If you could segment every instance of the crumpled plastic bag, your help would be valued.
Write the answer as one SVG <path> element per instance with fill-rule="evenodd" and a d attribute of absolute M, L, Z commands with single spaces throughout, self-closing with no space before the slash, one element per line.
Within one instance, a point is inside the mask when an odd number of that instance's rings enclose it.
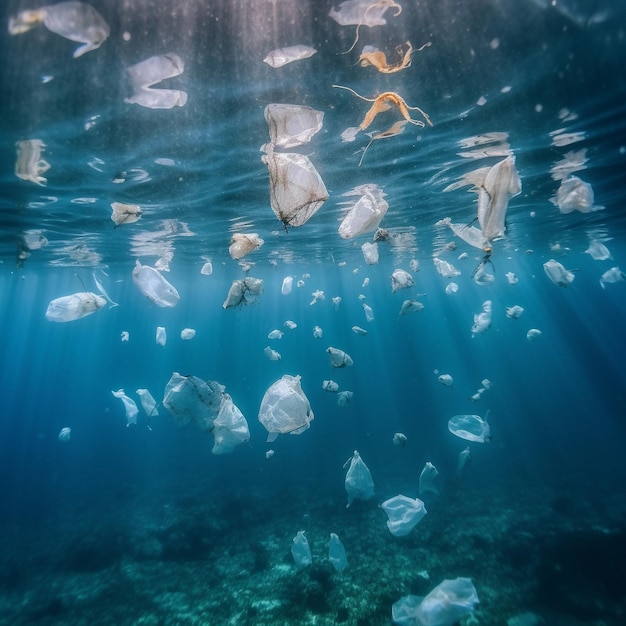
<path fill-rule="evenodd" d="M 398 495 L 383 502 L 381 506 L 388 517 L 387 526 L 392 535 L 399 537 L 408 535 L 411 531 L 427 513 L 423 501 L 418 498 L 413 499 L 403 495 Z"/>
<path fill-rule="evenodd" d="M 273 442 L 279 434 L 291 434 L 296 435 L 300 434 L 310 427 L 310 422 L 315 418 L 309 402 L 300 384 L 301 376 L 284 375 L 283 377 L 271 385 L 264 394 L 260 407 L 258 419 L 268 432 L 267 442 Z"/>
<path fill-rule="evenodd" d="M 260 295 L 263 291 L 263 280 L 247 276 L 243 279 L 237 279 L 233 281 L 230 288 L 225 301 L 222 305 L 224 309 L 250 303 L 245 294 L 249 294 L 253 296 Z"/>
<path fill-rule="evenodd" d="M 224 392 L 218 414 L 213 423 L 214 446 L 211 453 L 218 455 L 232 452 L 237 445 L 249 441 L 250 435 L 247 421 L 240 410 L 234 403 L 230 395 Z"/>
<path fill-rule="evenodd" d="M 214 421 L 218 415 L 222 400 L 222 395 L 225 390 L 224 386 L 214 381 L 205 381 L 193 375 L 183 376 L 174 371 L 166 386 L 162 403 L 172 416 L 177 424 L 184 425 L 192 421 L 197 422 L 202 429 L 208 431 L 212 430 Z"/>
<path fill-rule="evenodd" d="M 345 487 L 348 498 L 346 508 L 348 508 L 354 500 L 367 500 L 374 495 L 374 483 L 369 469 L 360 457 L 359 453 L 355 450 L 352 457 L 344 464 L 344 468 L 348 463 L 350 464 L 345 478 Z"/>
<path fill-rule="evenodd" d="M 125 98 L 126 103 L 135 104 L 152 109 L 170 109 L 176 106 L 185 106 L 188 96 L 185 91 L 152 87 L 163 80 L 181 75 L 184 70 L 184 61 L 175 53 L 153 56 L 127 68 L 126 73 L 131 83 L 132 93 L 129 97 Z"/>

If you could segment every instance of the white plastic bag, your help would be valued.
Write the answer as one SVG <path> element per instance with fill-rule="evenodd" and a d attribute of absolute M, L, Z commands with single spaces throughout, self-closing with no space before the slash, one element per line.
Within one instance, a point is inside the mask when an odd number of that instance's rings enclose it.
<path fill-rule="evenodd" d="M 348 508 L 354 500 L 367 500 L 374 495 L 374 483 L 369 469 L 360 457 L 359 453 L 355 450 L 352 457 L 344 464 L 344 468 L 348 463 L 350 464 L 345 478 L 345 487 L 348 498 L 346 508 Z"/>

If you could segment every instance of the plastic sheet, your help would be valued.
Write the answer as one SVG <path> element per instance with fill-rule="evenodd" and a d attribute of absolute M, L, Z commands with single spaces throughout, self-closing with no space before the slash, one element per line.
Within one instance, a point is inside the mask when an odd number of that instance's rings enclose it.
<path fill-rule="evenodd" d="M 235 405 L 230 395 L 223 392 L 218 414 L 213 423 L 213 428 L 212 433 L 214 437 L 214 445 L 212 449 L 212 453 L 217 455 L 226 454 L 232 452 L 236 446 L 249 441 L 250 435 L 248 424 L 240 409 Z"/>
<path fill-rule="evenodd" d="M 262 279 L 255 278 L 248 276 L 243 279 L 237 279 L 233 281 L 230 288 L 225 301 L 222 305 L 224 309 L 249 304 L 250 300 L 249 296 L 255 296 L 263 293 L 263 283 Z"/>
<path fill-rule="evenodd" d="M 550 200 L 558 207 L 560 212 L 564 214 L 568 214 L 574 211 L 578 211 L 582 213 L 587 213 L 604 209 L 604 206 L 594 206 L 594 193 L 590 184 L 586 183 L 576 176 L 571 176 L 561 181 L 555 197 Z"/>
<path fill-rule="evenodd" d="M 471 330 L 472 332 L 472 337 L 474 337 L 478 334 L 482 334 L 490 328 L 492 319 L 492 304 L 491 300 L 486 300 L 482 306 L 482 312 L 474 315 L 474 323 Z"/>
<path fill-rule="evenodd" d="M 425 626 L 452 626 L 471 613 L 479 602 L 476 590 L 470 578 L 457 578 L 452 580 L 448 579 L 444 580 L 423 599 L 417 608 L 415 614 L 418 620 L 418 624 Z"/>
<path fill-rule="evenodd" d="M 158 88 L 154 90 L 153 86 L 164 80 L 178 76 L 184 72 L 184 62 L 177 54 L 169 53 L 168 54 L 153 56 L 127 68 L 126 72 L 131 83 L 132 93 L 129 97 L 125 98 L 125 102 L 138 105 L 152 109 L 168 109 L 178 106 L 184 106 L 187 101 L 187 93 L 180 90 Z"/>
<path fill-rule="evenodd" d="M 416 300 L 409 299 L 403 301 L 399 314 L 402 315 L 407 315 L 407 314 L 419 312 L 423 310 L 425 306 L 424 304 Z"/>
<path fill-rule="evenodd" d="M 460 275 L 461 273 L 458 269 L 448 262 L 444 260 L 437 257 L 433 257 L 433 262 L 437 271 L 442 277 L 447 278 L 452 278 Z"/>
<path fill-rule="evenodd" d="M 387 527 L 392 535 L 399 537 L 408 535 L 411 531 L 427 513 L 423 502 L 418 498 L 413 499 L 403 495 L 398 495 L 383 502 L 381 507 L 388 516 Z"/>
<path fill-rule="evenodd" d="M 392 292 L 396 292 L 396 291 L 414 286 L 415 282 L 413 278 L 410 273 L 402 269 L 395 269 L 392 274 L 391 277 Z"/>
<path fill-rule="evenodd" d="M 357 201 L 349 204 L 347 212 L 340 225 L 338 231 L 341 238 L 346 239 L 353 238 L 363 233 L 376 231 L 380 224 L 388 209 L 388 203 L 384 200 L 385 196 L 384 192 L 375 184 L 363 184 L 342 195 L 347 196 L 359 195 L 361 197 Z"/>
<path fill-rule="evenodd" d="M 378 264 L 379 260 L 378 244 L 375 242 L 371 243 L 366 241 L 361 247 L 361 248 L 365 262 L 369 265 Z"/>
<path fill-rule="evenodd" d="M 116 225 L 129 224 L 137 222 L 141 218 L 142 214 L 141 208 L 137 205 L 128 204 L 117 202 L 111 203 L 112 212 L 111 219 Z"/>
<path fill-rule="evenodd" d="M 272 348 L 268 346 L 264 348 L 264 353 L 267 358 L 272 361 L 276 361 L 281 359 L 281 357 L 280 353 L 272 349 Z"/>
<path fill-rule="evenodd" d="M 425 493 L 429 492 L 436 495 L 439 493 L 439 489 L 434 484 L 434 480 L 438 477 L 439 473 L 435 466 L 430 462 L 426 462 L 419 478 L 419 495 L 421 496 Z"/>
<path fill-rule="evenodd" d="M 144 265 L 137 261 L 132 273 L 132 278 L 134 283 L 143 295 L 156 305 L 162 307 L 174 307 L 179 302 L 180 297 L 176 289 L 161 275 L 159 271 L 150 266 Z"/>
<path fill-rule="evenodd" d="M 374 494 L 374 483 L 369 469 L 360 457 L 359 453 L 355 450 L 352 457 L 344 464 L 344 467 L 349 464 L 345 479 L 345 487 L 347 495 L 347 502 L 346 509 L 350 506 L 354 500 L 369 500 Z"/>
<path fill-rule="evenodd" d="M 615 266 L 604 272 L 601 276 L 599 280 L 601 286 L 604 290 L 606 288 L 606 284 L 610 284 L 620 282 L 626 280 L 626 275 L 621 271 L 619 267 Z"/>
<path fill-rule="evenodd" d="M 284 375 L 281 379 L 275 382 L 266 390 L 261 403 L 258 419 L 268 432 L 267 442 L 273 442 L 279 434 L 288 434 L 297 435 L 309 428 L 310 422 L 315 418 L 309 402 L 300 384 L 301 376 Z"/>
<path fill-rule="evenodd" d="M 66 442 L 70 441 L 71 435 L 71 428 L 69 427 L 65 427 L 60 430 L 60 431 L 57 438 L 61 442 Z"/>
<path fill-rule="evenodd" d="M 274 145 L 285 149 L 302 145 L 309 143 L 314 135 L 322 128 L 324 114 L 308 106 L 287 104 L 277 104 L 273 103 L 266 106 L 264 114 L 269 127 L 270 140 Z"/>
<path fill-rule="evenodd" d="M 337 402 L 339 406 L 343 407 L 347 405 L 351 400 L 354 395 L 352 391 L 345 390 L 338 393 L 337 396 Z"/>
<path fill-rule="evenodd" d="M 125 410 L 127 422 L 127 426 L 134 425 L 137 423 L 138 408 L 135 402 L 129 397 L 125 394 L 124 389 L 120 389 L 117 391 L 111 391 L 113 396 L 120 399 L 123 403 Z"/>
<path fill-rule="evenodd" d="M 550 280 L 555 284 L 562 287 L 566 287 L 573 282 L 575 277 L 572 271 L 566 270 L 562 264 L 553 259 L 551 259 L 543 264 L 544 271 Z"/>
<path fill-rule="evenodd" d="M 148 389 L 142 388 L 136 389 L 136 394 L 139 396 L 142 407 L 148 419 L 159 415 L 156 401 Z"/>
<path fill-rule="evenodd" d="M 237 260 L 243 257 L 262 246 L 264 242 L 257 233 L 234 233 L 231 239 L 231 243 L 229 249 L 229 253 L 232 259 Z"/>
<path fill-rule="evenodd" d="M 213 422 L 218 415 L 225 387 L 214 381 L 205 381 L 193 375 L 183 376 L 174 371 L 166 386 L 162 403 L 177 424 L 182 425 L 195 421 L 203 430 L 212 431 Z"/>
<path fill-rule="evenodd" d="M 167 341 L 167 335 L 166 328 L 161 326 L 157 326 L 155 340 L 157 345 L 165 346 Z"/>

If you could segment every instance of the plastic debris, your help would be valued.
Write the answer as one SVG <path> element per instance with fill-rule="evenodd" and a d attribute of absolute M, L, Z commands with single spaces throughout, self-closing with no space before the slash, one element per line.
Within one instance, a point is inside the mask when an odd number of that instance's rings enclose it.
<path fill-rule="evenodd" d="M 60 431 L 58 435 L 58 440 L 61 442 L 66 442 L 70 441 L 71 435 L 71 428 L 69 427 L 65 427 L 60 430 Z"/>
<path fill-rule="evenodd" d="M 453 378 L 451 375 L 447 374 L 443 374 L 438 377 L 438 381 L 445 386 L 453 386 L 454 382 Z"/>
<path fill-rule="evenodd" d="M 366 320 L 368 323 L 373 321 L 374 319 L 374 315 L 373 311 L 371 307 L 365 303 L 362 304 L 364 305 L 362 305 Z"/>
<path fill-rule="evenodd" d="M 418 498 L 413 499 L 403 495 L 398 495 L 383 502 L 381 506 L 388 518 L 387 522 L 387 526 L 390 532 L 394 536 L 399 537 L 408 535 L 411 531 L 427 513 L 423 502 Z"/>
<path fill-rule="evenodd" d="M 180 335 L 181 339 L 186 341 L 190 340 L 194 338 L 196 334 L 196 330 L 191 328 L 184 328 L 183 330 L 182 328 Z"/>
<path fill-rule="evenodd" d="M 42 153 L 45 149 L 45 145 L 41 139 L 29 139 L 16 142 L 17 156 L 15 166 L 15 174 L 18 178 L 35 183 L 42 186 L 47 185 L 47 179 L 41 175 L 50 169 L 50 164 L 41 157 Z"/>
<path fill-rule="evenodd" d="M 294 321 L 290 320 L 286 320 L 284 323 L 284 327 L 290 330 L 297 328 L 297 324 Z"/>
<path fill-rule="evenodd" d="M 210 261 L 206 261 L 201 268 L 200 272 L 202 275 L 206 275 L 208 276 L 212 275 L 213 271 L 212 262 Z"/>
<path fill-rule="evenodd" d="M 343 194 L 343 196 L 351 196 L 358 195 L 361 197 L 355 202 L 350 202 L 347 208 L 347 212 L 340 225 L 338 231 L 340 236 L 344 239 L 350 239 L 367 232 L 375 231 L 388 210 L 388 204 L 384 199 L 386 195 L 376 184 L 365 184 L 359 186 L 348 192 Z"/>
<path fill-rule="evenodd" d="M 267 358 L 272 361 L 280 360 L 282 358 L 281 357 L 280 353 L 272 349 L 272 348 L 268 346 L 264 349 L 264 353 Z"/>
<path fill-rule="evenodd" d="M 160 272 L 152 267 L 142 264 L 136 260 L 136 265 L 132 273 L 132 278 L 134 283 L 145 297 L 158 306 L 163 307 L 174 307 L 178 302 L 180 297 L 176 289 L 162 276 Z"/>
<path fill-rule="evenodd" d="M 254 297 L 263 293 L 263 280 L 247 276 L 243 279 L 238 279 L 234 280 L 230 288 L 225 301 L 222 306 L 224 309 L 249 304 L 251 300 L 245 296 L 249 295 Z"/>
<path fill-rule="evenodd" d="M 550 280 L 555 284 L 562 287 L 566 287 L 573 282 L 575 277 L 572 271 L 566 270 L 562 264 L 553 259 L 551 259 L 543 264 L 544 271 Z"/>
<path fill-rule="evenodd" d="M 334 393 L 338 392 L 339 388 L 339 384 L 332 380 L 324 380 L 322 384 L 322 389 L 328 392 Z"/>
<path fill-rule="evenodd" d="M 328 198 L 328 192 L 319 174 L 307 156 L 295 153 L 275 153 L 270 145 L 267 153 L 261 158 L 268 168 L 270 180 L 270 202 L 272 210 L 285 227 L 299 227 L 306 223 L 319 209 Z"/>
<path fill-rule="evenodd" d="M 262 246 L 264 242 L 257 233 L 234 233 L 231 239 L 231 243 L 229 249 L 229 253 L 232 259 L 237 260 L 243 257 Z"/>
<path fill-rule="evenodd" d="M 226 454 L 232 452 L 237 445 L 249 441 L 250 436 L 248 424 L 240 410 L 234 403 L 230 395 L 224 392 L 222 396 L 217 416 L 214 420 L 212 426 L 212 432 L 214 439 L 214 445 L 211 452 L 217 455 Z"/>
<path fill-rule="evenodd" d="M 122 342 L 128 342 L 129 340 L 129 332 L 127 331 L 121 331 L 120 336 Z"/>
<path fill-rule="evenodd" d="M 157 326 L 156 333 L 156 341 L 157 345 L 164 346 L 166 345 L 167 337 L 166 331 L 165 327 L 159 326 Z"/>
<path fill-rule="evenodd" d="M 141 218 L 142 214 L 141 208 L 137 205 L 128 204 L 117 202 L 111 203 L 112 212 L 111 219 L 117 225 L 128 224 L 137 222 Z"/>
<path fill-rule="evenodd" d="M 127 422 L 127 426 L 134 425 L 137 423 L 138 408 L 134 400 L 133 400 L 125 394 L 124 389 L 120 389 L 117 391 L 111 391 L 113 396 L 122 400 L 125 409 Z"/>
<path fill-rule="evenodd" d="M 395 269 L 391 276 L 391 280 L 392 292 L 395 292 L 401 289 L 408 288 L 414 286 L 415 284 L 414 280 L 410 273 L 402 269 Z"/>
<path fill-rule="evenodd" d="M 329 355 L 330 363 L 332 367 L 337 368 L 342 368 L 348 366 L 348 367 L 353 365 L 353 361 L 351 357 L 345 352 L 339 349 L 332 347 L 328 347 L 326 351 Z"/>
<path fill-rule="evenodd" d="M 269 460 L 275 455 L 275 451 L 272 449 L 268 450 L 267 450 L 265 454 L 266 459 Z"/>
<path fill-rule="evenodd" d="M 41 23 L 49 30 L 69 40 L 84 44 L 74 51 L 73 57 L 77 58 L 90 51 L 98 48 L 106 40 L 110 33 L 109 26 L 98 12 L 90 4 L 74 1 L 70 1 L 44 7 L 37 10 L 28 10 L 20 12 L 17 16 L 9 20 L 9 32 L 13 35 L 24 33 Z"/>
<path fill-rule="evenodd" d="M 299 530 L 293 540 L 293 544 L 291 548 L 291 552 L 297 569 L 303 569 L 312 564 L 312 559 L 310 547 L 308 541 L 305 536 L 305 531 Z"/>
<path fill-rule="evenodd" d="M 437 271 L 442 277 L 447 278 L 452 278 L 460 275 L 461 273 L 458 269 L 448 262 L 437 257 L 433 257 L 433 262 Z"/>
<path fill-rule="evenodd" d="M 328 556 L 330 562 L 337 572 L 342 572 L 348 565 L 348 563 L 345 548 L 339 538 L 335 533 L 330 533 L 329 549 Z"/>
<path fill-rule="evenodd" d="M 263 60 L 263 62 L 274 68 L 278 68 L 295 61 L 309 58 L 314 55 L 317 51 L 315 48 L 305 45 L 295 45 L 282 48 L 271 50 Z"/>
<path fill-rule="evenodd" d="M 274 145 L 283 148 L 291 148 L 309 143 L 314 135 L 322 128 L 324 114 L 308 106 L 287 104 L 270 104 L 266 106 L 264 114 L 269 128 L 270 140 Z"/>
<path fill-rule="evenodd" d="M 626 275 L 621 271 L 619 267 L 615 266 L 604 272 L 601 276 L 599 280 L 601 286 L 604 290 L 607 284 L 620 282 L 626 279 Z"/>
<path fill-rule="evenodd" d="M 594 206 L 594 193 L 590 184 L 586 183 L 576 176 L 571 176 L 561 181 L 555 197 L 551 198 L 551 202 L 557 206 L 562 214 L 567 214 L 576 211 L 583 213 L 587 213 L 604 209 L 604 206 Z"/>
<path fill-rule="evenodd" d="M 445 290 L 444 290 L 447 295 L 450 295 L 458 292 L 458 284 L 454 282 L 450 282 L 447 286 L 446 284 Z"/>
<path fill-rule="evenodd" d="M 434 481 L 439 474 L 439 473 L 435 466 L 430 462 L 426 462 L 425 465 L 420 474 L 419 481 L 419 495 L 421 496 L 425 493 L 430 492 L 436 495 L 439 493 L 439 489 L 434 485 Z"/>
<path fill-rule="evenodd" d="M 348 499 L 346 509 L 350 506 L 354 500 L 369 500 L 374 494 L 374 483 L 369 469 L 363 461 L 358 452 L 355 450 L 352 457 L 345 462 L 344 468 L 349 464 L 345 479 L 345 487 Z"/>
<path fill-rule="evenodd" d="M 397 4 L 391 0 L 343 0 L 337 9 L 332 8 L 328 15 L 340 25 L 362 25 L 370 27 L 387 24 L 384 15 L 389 8 L 395 9 L 394 16 L 398 16 L 402 9 L 401 5 Z"/>
<path fill-rule="evenodd" d="M 45 316 L 48 321 L 62 323 L 77 320 L 92 314 L 104 307 L 107 301 L 97 294 L 90 292 L 78 292 L 67 296 L 63 296 L 52 300 L 48 305 Z"/>
<path fill-rule="evenodd" d="M 471 330 L 472 334 L 472 337 L 485 332 L 490 328 L 492 319 L 492 304 L 491 300 L 486 300 L 482 306 L 482 312 L 474 315 L 474 323 Z"/>
<path fill-rule="evenodd" d="M 597 240 L 591 240 L 589 246 L 585 252 L 591 256 L 595 260 L 606 260 L 612 258 L 611 254 L 606 246 L 601 242 Z"/>
<path fill-rule="evenodd" d="M 519 281 L 515 273 L 511 272 L 507 272 L 505 275 L 509 284 L 515 284 Z"/>
<path fill-rule="evenodd" d="M 136 389 L 136 394 L 139 396 L 142 407 L 148 419 L 159 415 L 156 401 L 148 389 L 142 388 Z"/>
<path fill-rule="evenodd" d="M 286 276 L 283 280 L 281 287 L 281 294 L 284 295 L 288 295 L 291 293 L 292 289 L 293 279 L 291 276 Z"/>
<path fill-rule="evenodd" d="M 355 325 L 355 326 L 352 327 L 352 331 L 356 334 L 364 336 L 365 335 L 367 335 L 367 330 Z"/>
<path fill-rule="evenodd" d="M 479 415 L 457 415 L 448 420 L 448 428 L 451 433 L 462 439 L 473 442 L 484 443 L 491 441 L 490 427 L 486 416 L 484 420 Z"/>
<path fill-rule="evenodd" d="M 538 338 L 542 333 L 543 332 L 537 329 L 533 328 L 528 331 L 526 336 L 528 340 L 532 340 Z"/>
<path fill-rule="evenodd" d="M 316 303 L 325 299 L 325 295 L 323 290 L 317 290 L 310 295 L 312 295 L 312 299 L 310 303 L 309 302 L 309 306 L 316 304 Z"/>
<path fill-rule="evenodd" d="M 380 73 L 394 73 L 411 66 L 411 56 L 413 52 L 420 51 L 431 45 L 429 41 L 418 49 L 414 50 L 411 43 L 408 41 L 396 47 L 396 52 L 400 59 L 397 63 L 393 64 L 388 63 L 385 53 L 374 47 L 369 45 L 364 47 L 359 57 L 358 61 L 361 67 L 374 66 Z M 403 49 L 405 45 L 407 49 Z"/>
<path fill-rule="evenodd" d="M 524 311 L 524 308 L 518 305 L 515 305 L 511 307 L 506 307 L 506 309 L 505 309 L 507 317 L 511 318 L 516 319 L 520 317 Z"/>
<path fill-rule="evenodd" d="M 323 334 L 323 331 L 321 327 L 317 326 L 315 326 L 313 330 L 313 337 L 317 339 L 322 338 Z"/>
<path fill-rule="evenodd" d="M 395 624 L 405 626 L 452 626 L 471 614 L 479 600 L 474 586 L 470 578 L 457 578 L 453 580 L 448 579 L 444 580 L 423 599 L 414 595 L 405 596 L 392 605 L 392 620 Z"/>
<path fill-rule="evenodd" d="M 214 419 L 217 417 L 225 388 L 220 384 L 214 381 L 204 381 L 198 377 L 190 375 L 183 376 L 174 371 L 166 386 L 162 403 L 179 426 L 195 421 L 204 431 L 211 431 Z"/>
<path fill-rule="evenodd" d="M 281 379 L 275 382 L 266 390 L 261 403 L 258 419 L 268 432 L 267 442 L 273 442 L 279 434 L 286 434 L 299 435 L 310 427 L 310 422 L 315 418 L 309 402 L 300 384 L 301 376 L 284 375 Z"/>
<path fill-rule="evenodd" d="M 365 262 L 369 265 L 377 264 L 379 260 L 378 245 L 375 241 L 374 243 L 367 242 L 361 246 L 361 248 Z"/>
<path fill-rule="evenodd" d="M 354 395 L 352 391 L 345 390 L 347 391 L 342 391 L 337 394 L 337 402 L 340 407 L 346 406 L 351 400 Z"/>
<path fill-rule="evenodd" d="M 471 462 L 471 455 L 469 446 L 459 453 L 457 460 L 457 477 L 461 477 L 465 471 L 466 466 Z"/>
<path fill-rule="evenodd" d="M 184 70 L 184 62 L 175 52 L 162 55 L 153 56 L 127 68 L 126 72 L 129 78 L 133 94 L 124 99 L 126 103 L 135 104 L 152 109 L 170 109 L 176 106 L 185 106 L 188 97 L 185 91 L 152 87 L 164 80 L 181 75 Z"/>
<path fill-rule="evenodd" d="M 407 436 L 400 432 L 396 432 L 398 433 L 395 433 L 392 439 L 393 444 L 399 447 L 405 447 L 408 440 Z"/>
<path fill-rule="evenodd" d="M 283 332 L 277 329 L 273 329 L 268 335 L 268 339 L 281 339 L 284 334 Z"/>
<path fill-rule="evenodd" d="M 423 310 L 425 305 L 419 301 L 415 300 L 408 299 L 403 301 L 400 311 L 399 315 L 406 315 L 412 313 L 418 312 Z"/>

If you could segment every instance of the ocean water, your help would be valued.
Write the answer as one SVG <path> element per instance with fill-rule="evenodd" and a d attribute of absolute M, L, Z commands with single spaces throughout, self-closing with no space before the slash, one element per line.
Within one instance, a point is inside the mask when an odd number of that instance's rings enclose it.
<path fill-rule="evenodd" d="M 111 31 L 100 47 L 73 59 L 77 44 L 41 25 L 25 33 L 2 35 L 0 298 L 0 387 L 4 399 L 0 420 L 0 624 L 195 624 L 392 624 L 392 605 L 407 595 L 424 596 L 445 579 L 471 578 L 480 601 L 470 616 L 447 612 L 435 626 L 457 623 L 491 625 L 616 626 L 626 623 L 626 489 L 626 377 L 624 366 L 626 286 L 620 269 L 601 280 L 606 271 L 626 266 L 626 73 L 626 11 L 619 1 L 400 1 L 386 10 L 386 25 L 358 27 L 344 26 L 331 19 L 327 0 L 92 1 Z M 323 127 L 308 143 L 286 150 L 308 156 L 326 185 L 329 198 L 303 227 L 285 227 L 270 208 L 270 179 L 259 148 L 270 140 L 263 110 L 270 102 L 306 105 L 324 113 Z M 179 426 L 161 402 L 172 372 L 220 382 L 247 420 L 250 438 L 228 454 L 212 455 L 214 436 L 194 423 Z M 470 246 L 441 220 L 477 227 L 477 197 L 489 187 L 482 172 L 513 155 L 522 191 L 505 198 L 506 230 L 480 248 Z M 270 441 L 257 415 L 266 390 L 284 375 L 298 376 L 315 417 L 307 430 Z M 126 67 L 168 52 L 181 57 L 185 71 L 156 86 L 186 92 L 186 104 L 163 110 L 132 104 Z M 367 264 L 360 246 L 373 240 L 375 227 L 349 240 L 338 235 L 351 189 L 364 184 L 378 185 L 388 204 L 377 264 Z M 403 134 L 367 142 L 402 118 L 397 108 L 384 111 L 352 142 L 342 142 L 344 129 L 360 125 L 372 104 L 332 85 L 343 85 L 370 99 L 391 91 L 428 114 L 433 126 L 405 125 Z M 51 300 L 79 292 L 99 293 L 96 278 L 113 302 L 80 319 L 59 324 L 45 318 Z M 399 494 L 423 500 L 428 513 L 407 536 L 391 536 L 381 503 Z M 160 307 L 143 296 L 131 277 L 136 263 L 157 267 L 181 296 L 175 307 Z M 357 449 L 372 474 L 375 494 L 346 508 L 345 463 Z M 40 184 L 16 176 L 17 141 L 40 140 L 48 167 Z M 396 64 L 397 46 L 411 41 L 411 66 L 389 74 L 358 64 L 363 45 L 377 46 Z M 477 415 L 488 423 L 491 436 L 486 442 L 466 441 L 448 431 L 454 415 Z M 561 211 L 556 198 L 560 184 L 580 180 L 579 193 L 593 191 L 592 210 Z M 262 62 L 269 50 L 295 44 L 313 45 L 317 54 L 277 69 Z M 247 276 L 263 280 L 263 292 L 238 307 L 223 308 L 232 283 Z M 265 243 L 242 260 L 232 260 L 228 249 L 234 233 L 257 233 Z M 312 550 L 312 565 L 298 570 L 291 555 L 292 539 L 303 529 Z M 346 549 L 349 566 L 337 573 L 328 560 L 328 534 L 336 532 Z M 111 203 L 139 205 L 141 219 L 115 226 Z M 110 393 L 121 388 L 140 405 L 136 423 L 128 426 L 123 403 Z M 135 391 L 147 387 L 159 404 L 158 415 L 147 420 Z M 9 0 L 0 8 L 2 23 L 40 3 Z M 571 272 L 566 287 L 553 283 L 543 268 L 552 259 Z M 436 490 L 420 493 L 420 473 L 428 461 L 437 467 Z M 344 407 L 321 385 L 325 379 L 354 394 Z M 414 285 L 393 292 L 391 274 L 399 268 L 412 274 Z M 345 350 L 354 365 L 333 369 L 327 348 Z M 451 279 L 438 274 L 433 259 L 448 261 L 461 273 Z M 492 319 L 482 333 L 471 330 L 488 300 Z M 596 261 L 588 251 L 593 241 L 605 244 L 611 257 Z M 420 301 L 423 310 L 401 315 L 404 300 Z M 168 333 L 164 347 L 154 341 L 159 325 Z M 471 461 L 459 470 L 459 455 L 469 446 Z M 284 277 L 293 277 L 291 294 L 280 293 Z M 525 309 L 517 320 L 505 314 L 515 304 Z M 183 328 L 196 329 L 193 340 L 180 339 Z M 393 445 L 394 433 L 406 435 L 406 446 Z M 267 345 L 281 354 L 279 361 L 266 358 Z M 62 428 L 72 428 L 68 442 L 57 438 Z M 444 373 L 454 378 L 450 387 L 437 380 Z"/>

